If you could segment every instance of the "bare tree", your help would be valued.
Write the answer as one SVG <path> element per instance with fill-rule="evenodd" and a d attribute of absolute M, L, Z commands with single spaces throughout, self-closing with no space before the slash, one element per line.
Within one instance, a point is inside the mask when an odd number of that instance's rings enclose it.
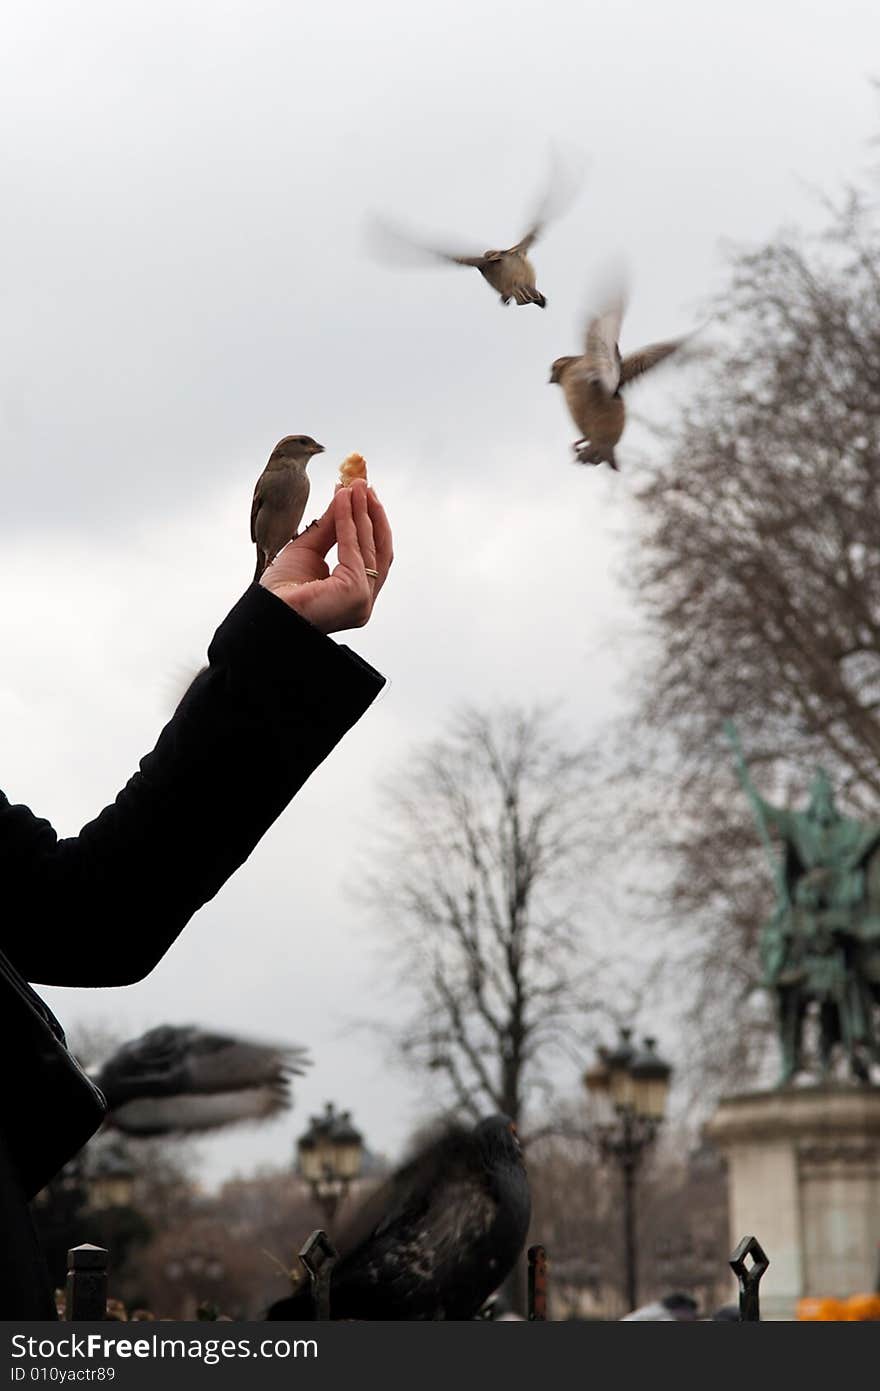
<path fill-rule="evenodd" d="M 721 732 L 724 717 L 734 717 L 764 790 L 777 802 L 801 796 L 816 761 L 826 766 L 851 810 L 876 813 L 880 784 L 880 325 L 880 236 L 867 202 L 853 193 L 842 207 L 828 206 L 828 230 L 819 238 L 782 234 L 761 249 L 733 254 L 731 279 L 714 312 L 723 341 L 709 371 L 639 493 L 642 518 L 634 589 L 658 639 L 644 673 L 639 723 L 645 735 L 629 771 L 638 776 L 646 829 L 655 849 L 671 850 L 676 872 L 665 901 L 668 914 L 688 939 L 688 977 L 695 985 L 691 1019 L 704 1047 L 691 1050 L 705 1081 L 707 1067 L 718 1081 L 756 1063 L 763 1037 L 760 1015 L 741 1016 L 759 975 L 755 936 L 772 903 L 772 886 Z"/>
<path fill-rule="evenodd" d="M 374 878 L 370 897 L 392 931 L 400 982 L 416 1005 L 411 1015 L 395 1022 L 396 1039 L 411 1064 L 441 1074 L 453 1107 L 475 1118 L 499 1110 L 521 1123 L 532 1089 L 548 1090 L 563 1058 L 580 1059 L 590 1019 L 603 1002 L 587 930 L 597 919 L 598 904 L 590 898 L 586 863 L 591 845 L 598 839 L 592 757 L 562 732 L 547 712 L 512 708 L 490 713 L 470 709 L 454 720 L 445 736 L 421 749 L 389 786 L 380 871 Z"/>

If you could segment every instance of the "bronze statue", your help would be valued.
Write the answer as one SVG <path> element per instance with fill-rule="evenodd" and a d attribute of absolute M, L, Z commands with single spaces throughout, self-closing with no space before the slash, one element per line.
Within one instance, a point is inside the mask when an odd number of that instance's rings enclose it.
<path fill-rule="evenodd" d="M 800 812 L 774 807 L 760 796 L 751 781 L 733 724 L 724 726 L 735 751 L 738 773 L 749 800 L 772 867 L 777 894 L 776 910 L 762 927 L 760 941 L 764 985 L 776 993 L 783 1064 L 778 1086 L 785 1085 L 806 1066 L 803 1055 L 803 1020 L 811 1001 L 818 1006 L 820 1076 L 829 1077 L 836 1044 L 842 1047 L 851 1075 L 867 1083 L 871 1063 L 880 1060 L 874 1007 L 880 1004 L 880 823 L 862 822 L 838 812 L 828 775 L 818 768 L 807 807 Z M 774 831 L 783 843 L 781 860 L 773 849 L 771 835 Z"/>

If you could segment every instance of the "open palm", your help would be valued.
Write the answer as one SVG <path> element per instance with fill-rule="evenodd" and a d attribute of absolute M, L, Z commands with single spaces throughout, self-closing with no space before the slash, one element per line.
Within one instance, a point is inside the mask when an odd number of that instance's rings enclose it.
<path fill-rule="evenodd" d="M 362 626 L 368 621 L 376 598 L 387 575 L 393 557 L 391 532 L 385 511 L 375 494 L 362 480 L 355 480 L 350 487 L 339 486 L 325 514 L 281 550 L 258 581 L 324 633 Z M 337 547 L 337 563 L 331 572 L 325 559 L 335 543 Z"/>

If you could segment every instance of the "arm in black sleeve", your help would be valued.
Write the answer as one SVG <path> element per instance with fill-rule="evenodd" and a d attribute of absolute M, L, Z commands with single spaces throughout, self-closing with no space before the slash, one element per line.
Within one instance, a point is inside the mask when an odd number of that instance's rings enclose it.
<path fill-rule="evenodd" d="M 59 840 L 49 823 L 0 795 L 0 890 L 3 896 L 0 946 L 22 975 L 37 983 L 57 985 L 123 985 L 141 979 L 155 966 L 190 918 L 241 864 L 301 786 L 376 697 L 385 680 L 347 648 L 336 644 L 262 587 L 253 584 L 219 628 L 209 648 L 209 665 L 194 681 L 155 746 L 111 805 L 72 838 Z"/>

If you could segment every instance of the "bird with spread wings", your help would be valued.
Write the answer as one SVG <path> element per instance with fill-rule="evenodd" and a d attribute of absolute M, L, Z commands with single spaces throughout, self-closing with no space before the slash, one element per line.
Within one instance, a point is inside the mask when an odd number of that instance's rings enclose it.
<path fill-rule="evenodd" d="M 579 183 L 554 159 L 547 187 L 523 235 L 512 245 L 502 249 L 489 249 L 481 253 L 441 247 L 427 243 L 380 220 L 374 220 L 370 229 L 370 241 L 374 252 L 383 258 L 402 262 L 430 258 L 477 269 L 505 305 L 512 300 L 518 305 L 534 304 L 544 309 L 547 297 L 537 288 L 535 268 L 528 254 L 550 222 L 561 215 L 572 201 Z"/>
<path fill-rule="evenodd" d="M 267 1120 L 289 1108 L 292 1103 L 290 1077 L 302 1074 L 309 1062 L 306 1050 L 298 1046 L 279 1046 L 207 1031 L 194 1026 L 161 1025 L 119 1047 L 94 1074 L 94 1080 L 108 1103 L 107 1125 L 135 1137 L 203 1132 L 242 1122 Z"/>
<path fill-rule="evenodd" d="M 619 472 L 615 449 L 623 433 L 626 420 L 626 409 L 622 392 L 628 385 L 680 350 L 693 334 L 648 345 L 623 357 L 619 347 L 619 338 L 626 305 L 626 296 L 622 286 L 606 293 L 602 307 L 587 318 L 583 354 L 559 357 L 552 364 L 549 382 L 561 385 L 570 414 L 582 436 L 573 445 L 577 462 L 596 466 L 604 462 Z"/>

